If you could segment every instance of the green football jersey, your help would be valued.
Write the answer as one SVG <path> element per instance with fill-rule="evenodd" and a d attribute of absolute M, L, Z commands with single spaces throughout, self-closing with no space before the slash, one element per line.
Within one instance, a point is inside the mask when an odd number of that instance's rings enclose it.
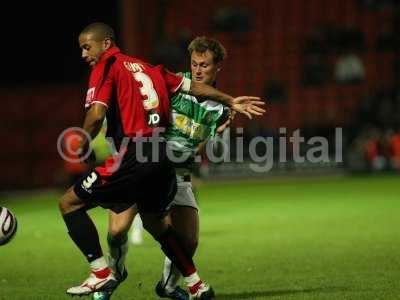
<path fill-rule="evenodd" d="M 181 93 L 175 93 L 170 100 L 171 111 L 170 124 L 166 129 L 164 136 L 168 142 L 168 146 L 175 152 L 193 156 L 196 152 L 200 143 L 215 135 L 218 119 L 222 116 L 224 109 L 223 105 L 215 101 L 207 100 L 199 103 L 195 97 L 193 96 Z M 191 72 L 179 73 L 179 75 L 191 79 Z"/>

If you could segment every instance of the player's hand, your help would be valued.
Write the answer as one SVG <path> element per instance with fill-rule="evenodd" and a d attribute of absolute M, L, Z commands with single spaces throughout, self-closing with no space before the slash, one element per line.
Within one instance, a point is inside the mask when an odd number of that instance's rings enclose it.
<path fill-rule="evenodd" d="M 267 111 L 262 107 L 265 106 L 265 102 L 261 101 L 259 97 L 247 96 L 241 96 L 233 99 L 232 106 L 232 110 L 236 111 L 245 115 L 250 119 L 252 119 L 252 116 L 261 116 Z"/>
<path fill-rule="evenodd" d="M 236 113 L 237 112 L 232 110 L 230 113 L 229 117 L 226 122 L 222 124 L 216 129 L 216 133 L 219 134 L 220 134 L 228 127 L 229 127 L 233 120 L 236 114 Z"/>
<path fill-rule="evenodd" d="M 220 134 L 230 125 L 231 121 L 229 118 L 228 120 L 217 128 L 216 131 L 217 134 Z"/>

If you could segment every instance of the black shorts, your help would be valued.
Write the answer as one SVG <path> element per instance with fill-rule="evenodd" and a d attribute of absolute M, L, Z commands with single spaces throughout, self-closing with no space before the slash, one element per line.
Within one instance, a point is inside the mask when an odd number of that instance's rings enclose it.
<path fill-rule="evenodd" d="M 166 144 L 163 142 L 157 143 L 155 147 L 151 142 L 146 143 L 140 143 L 143 145 L 140 157 L 145 157 L 149 160 L 145 163 L 139 159 L 135 143 L 131 143 L 122 156 L 122 162 L 118 168 L 115 164 L 116 158 L 109 158 L 102 167 L 98 167 L 93 169 L 83 176 L 74 186 L 74 191 L 80 199 L 84 201 L 87 207 L 91 207 L 100 206 L 104 208 L 110 209 L 117 213 L 124 211 L 136 203 L 138 207 L 139 211 L 146 213 L 163 213 L 168 205 L 174 198 L 177 191 L 175 170 L 166 153 Z"/>

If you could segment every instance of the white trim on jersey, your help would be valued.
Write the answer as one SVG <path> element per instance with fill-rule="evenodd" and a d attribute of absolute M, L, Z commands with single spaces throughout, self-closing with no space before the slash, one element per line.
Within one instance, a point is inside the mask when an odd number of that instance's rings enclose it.
<path fill-rule="evenodd" d="M 224 105 L 220 103 L 213 100 L 206 100 L 202 102 L 198 102 L 195 96 L 194 96 L 187 94 L 183 94 L 182 96 L 187 100 L 191 101 L 192 102 L 197 103 L 202 107 L 208 111 L 218 111 L 220 115 L 221 114 L 222 114 Z"/>
<path fill-rule="evenodd" d="M 181 91 L 185 93 L 189 93 L 190 91 L 191 84 L 191 80 L 188 78 L 186 78 L 184 77 L 183 81 L 180 87 Z"/>
<path fill-rule="evenodd" d="M 108 105 L 106 103 L 99 101 L 92 101 L 88 104 L 85 104 L 85 108 L 87 108 L 91 106 L 91 105 L 95 103 L 99 103 L 107 107 L 108 109 Z"/>

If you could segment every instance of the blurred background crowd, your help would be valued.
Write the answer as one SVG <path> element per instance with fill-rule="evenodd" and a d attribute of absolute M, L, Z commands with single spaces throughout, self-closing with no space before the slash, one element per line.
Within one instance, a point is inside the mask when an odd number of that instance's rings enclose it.
<path fill-rule="evenodd" d="M 162 63 L 174 72 L 189 70 L 188 44 L 195 36 L 206 35 L 220 40 L 229 53 L 218 79 L 217 87 L 234 95 L 250 94 L 261 96 L 268 104 L 268 114 L 263 118 L 250 121 L 242 117 L 235 118 L 234 126 L 245 128 L 243 135 L 245 150 L 254 137 L 271 137 L 278 143 L 280 135 L 279 128 L 285 127 L 288 137 L 298 128 L 306 139 L 316 136 L 326 137 L 331 147 L 330 155 L 334 157 L 335 127 L 343 128 L 343 162 L 297 164 L 290 159 L 293 150 L 288 138 L 286 150 L 289 162 L 282 164 L 277 159 L 274 168 L 267 174 L 254 174 L 241 163 L 215 165 L 204 162 L 200 173 L 204 176 L 258 176 L 312 172 L 399 172 L 400 166 L 400 2 L 395 0 L 282 0 L 278 1 L 266 0 L 204 0 L 195 4 L 189 1 L 171 0 L 121 0 L 103 4 L 90 1 L 76 5 L 69 3 L 47 4 L 46 10 L 33 5 L 34 13 L 27 8 L 12 22 L 7 53 L 3 53 L 4 69 L 0 74 L 1 120 L 1 145 L 2 170 L 0 180 L 2 189 L 44 187 L 65 184 L 69 176 L 82 171 L 86 167 L 66 165 L 57 152 L 56 142 L 59 135 L 67 127 L 81 125 L 84 112 L 83 106 L 88 72 L 86 65 L 81 61 L 77 38 L 81 28 L 94 21 L 103 21 L 115 27 L 122 51 L 155 64 Z M 234 130 L 230 136 L 232 154 L 236 151 Z M 258 147 L 256 152 L 265 153 L 265 147 Z M 307 152 L 307 145 L 302 145 L 300 152 Z M 250 154 L 244 151 L 245 162 Z M 101 141 L 98 152 L 105 146 Z"/>

